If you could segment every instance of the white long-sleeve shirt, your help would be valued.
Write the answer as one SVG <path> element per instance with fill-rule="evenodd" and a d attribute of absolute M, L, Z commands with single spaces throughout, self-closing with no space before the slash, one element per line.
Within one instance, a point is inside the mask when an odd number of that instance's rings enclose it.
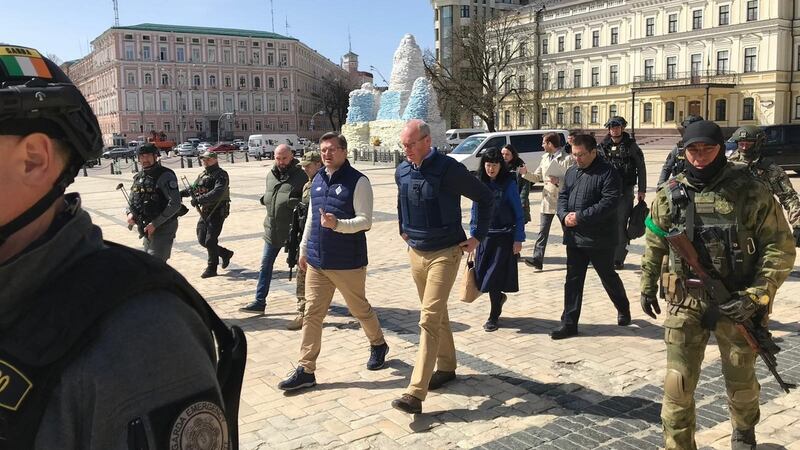
<path fill-rule="evenodd" d="M 366 231 L 370 229 L 372 225 L 373 205 L 373 194 L 370 181 L 366 176 L 362 176 L 356 184 L 353 194 L 353 205 L 355 212 L 355 217 L 348 219 L 337 218 L 337 224 L 334 231 L 338 233 L 349 234 L 353 234 L 362 231 Z M 309 205 L 308 214 L 299 250 L 299 257 L 305 257 L 307 254 L 307 243 L 311 233 L 313 211 L 317 208 L 311 199 Z M 329 177 L 333 176 L 333 172 L 328 172 L 326 168 Z"/>

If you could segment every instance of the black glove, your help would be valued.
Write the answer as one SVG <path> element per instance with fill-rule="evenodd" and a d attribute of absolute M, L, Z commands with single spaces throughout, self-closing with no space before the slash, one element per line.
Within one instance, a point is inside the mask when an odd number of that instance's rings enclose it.
<path fill-rule="evenodd" d="M 640 302 L 643 312 L 655 320 L 658 314 L 662 313 L 656 297 L 652 295 L 645 294 L 641 294 Z"/>
<path fill-rule="evenodd" d="M 198 201 L 194 198 L 192 198 L 190 202 L 192 207 L 197 207 L 198 205 Z"/>
<path fill-rule="evenodd" d="M 795 242 L 796 247 L 800 247 L 800 228 L 794 228 L 793 231 L 793 235 Z"/>
<path fill-rule="evenodd" d="M 724 315 L 733 321 L 739 323 L 743 322 L 750 318 L 757 311 L 758 306 L 749 295 L 740 295 L 723 304 L 719 305 L 719 311 Z"/>

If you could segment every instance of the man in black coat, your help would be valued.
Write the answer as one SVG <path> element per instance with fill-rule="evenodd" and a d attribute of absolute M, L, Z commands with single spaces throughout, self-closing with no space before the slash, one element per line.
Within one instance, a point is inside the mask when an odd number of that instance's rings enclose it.
<path fill-rule="evenodd" d="M 621 197 L 621 180 L 617 170 L 602 157 L 598 158 L 597 146 L 594 137 L 587 135 L 579 135 L 574 138 L 572 152 L 577 164 L 567 170 L 563 187 L 559 193 L 557 215 L 564 228 L 564 243 L 567 247 L 567 269 L 564 305 L 560 328 L 550 333 L 551 339 L 564 339 L 577 334 L 577 326 L 581 308 L 584 282 L 588 265 L 590 261 L 618 312 L 617 320 L 619 325 L 628 325 L 631 319 L 628 299 L 621 280 L 614 268 L 614 250 L 618 242 L 616 209 Z"/>

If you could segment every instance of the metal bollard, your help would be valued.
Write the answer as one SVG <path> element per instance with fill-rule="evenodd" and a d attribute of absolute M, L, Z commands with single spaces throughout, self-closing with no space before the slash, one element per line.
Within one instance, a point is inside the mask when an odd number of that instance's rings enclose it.
<path fill-rule="evenodd" d="M 132 171 L 132 173 L 137 173 L 139 172 L 138 165 L 138 161 L 136 160 L 134 160 L 134 167 Z"/>
<path fill-rule="evenodd" d="M 180 167 L 182 168 L 186 167 L 184 165 L 184 159 L 182 155 L 180 158 Z"/>
<path fill-rule="evenodd" d="M 83 167 L 83 175 L 84 177 L 88 177 L 87 168 L 85 164 Z"/>
<path fill-rule="evenodd" d="M 187 161 L 188 168 L 192 168 L 193 164 L 192 166 L 192 158 L 188 158 Z"/>
<path fill-rule="evenodd" d="M 245 157 L 245 161 L 248 162 L 249 162 L 249 156 L 248 152 L 246 152 L 244 153 Z"/>
<path fill-rule="evenodd" d="M 115 160 L 112 160 L 110 166 L 110 172 L 113 176 L 115 174 L 115 170 L 114 166 L 115 164 Z"/>
<path fill-rule="evenodd" d="M 229 155 L 230 157 L 230 163 L 233 164 L 235 163 L 234 155 L 232 151 Z"/>

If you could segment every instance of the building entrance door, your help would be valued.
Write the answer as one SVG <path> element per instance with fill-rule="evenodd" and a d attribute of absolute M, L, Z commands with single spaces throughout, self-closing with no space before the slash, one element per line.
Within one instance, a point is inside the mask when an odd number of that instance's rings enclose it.
<path fill-rule="evenodd" d="M 688 104 L 688 115 L 692 115 L 699 116 L 701 115 L 701 102 L 699 101 L 690 101 Z"/>

